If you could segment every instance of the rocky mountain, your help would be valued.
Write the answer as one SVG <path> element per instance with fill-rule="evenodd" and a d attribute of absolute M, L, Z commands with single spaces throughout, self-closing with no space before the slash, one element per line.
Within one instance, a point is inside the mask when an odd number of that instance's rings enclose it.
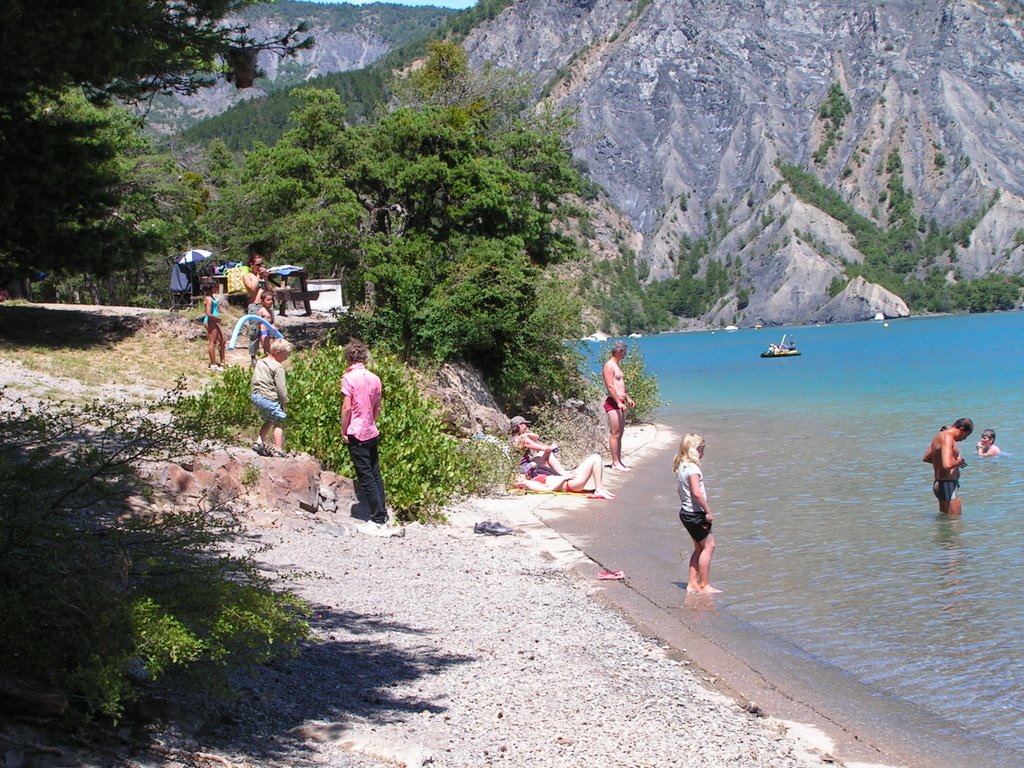
<path fill-rule="evenodd" d="M 283 58 L 270 51 L 262 51 L 256 65 L 263 74 L 251 88 L 240 89 L 223 79 L 191 96 L 160 97 L 149 107 L 146 120 L 148 128 L 158 133 L 176 133 L 208 117 L 219 114 L 242 101 L 264 97 L 272 90 L 294 86 L 323 75 L 366 67 L 391 50 L 411 40 L 424 37 L 453 14 L 452 10 L 433 7 L 410 7 L 384 3 L 360 5 L 282 1 L 252 6 L 238 17 L 228 17 L 228 23 L 248 25 L 248 36 L 256 40 L 274 39 L 301 21 L 309 25 L 308 33 L 316 39 L 313 48 L 299 51 L 295 57 Z"/>
<path fill-rule="evenodd" d="M 909 209 L 920 233 L 959 228 L 955 244 L 938 257 L 918 255 L 909 241 L 907 272 L 922 277 L 934 271 L 951 281 L 996 273 L 1021 274 L 1024 266 L 1024 6 L 1016 0 L 888 0 L 883 3 L 807 0 L 518 0 L 496 18 L 477 27 L 464 44 L 475 66 L 488 62 L 534 74 L 538 92 L 555 103 L 578 108 L 577 157 L 631 225 L 647 281 L 674 276 L 683 253 L 702 242 L 699 275 L 716 261 L 731 275 L 729 293 L 702 318 L 707 323 L 812 322 L 906 315 L 908 306 L 897 296 L 846 271 L 865 259 L 856 232 L 827 206 L 797 194 L 783 176 L 786 166 L 808 170 L 865 221 L 884 230 Z"/>

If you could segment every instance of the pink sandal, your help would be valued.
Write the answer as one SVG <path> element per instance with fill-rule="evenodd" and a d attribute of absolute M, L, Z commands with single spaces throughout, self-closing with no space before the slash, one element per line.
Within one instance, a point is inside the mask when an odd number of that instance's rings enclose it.
<path fill-rule="evenodd" d="M 620 570 L 618 571 L 602 571 L 597 574 L 597 578 L 600 580 L 624 580 L 624 572 Z"/>

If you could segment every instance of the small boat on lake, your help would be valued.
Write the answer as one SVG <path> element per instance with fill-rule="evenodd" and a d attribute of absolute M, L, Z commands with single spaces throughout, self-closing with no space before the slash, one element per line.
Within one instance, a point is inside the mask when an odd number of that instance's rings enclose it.
<path fill-rule="evenodd" d="M 777 345 L 773 343 L 769 345 L 768 349 L 759 354 L 761 358 L 789 357 L 800 356 L 801 352 L 796 346 L 795 341 L 791 340 L 787 344 L 786 335 L 784 335 L 781 342 Z"/>

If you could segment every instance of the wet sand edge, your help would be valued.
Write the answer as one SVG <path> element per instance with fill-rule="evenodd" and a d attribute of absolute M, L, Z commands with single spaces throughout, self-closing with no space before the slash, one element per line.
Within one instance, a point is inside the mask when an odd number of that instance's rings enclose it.
<path fill-rule="evenodd" d="M 515 527 L 520 540 L 560 567 L 571 570 L 597 601 L 619 612 L 641 634 L 659 640 L 667 654 L 694 664 L 708 687 L 733 699 L 740 707 L 771 720 L 809 752 L 830 757 L 851 768 L 862 766 L 897 766 L 912 768 L 980 764 L 975 745 L 963 743 L 971 734 L 953 732 L 939 742 L 909 738 L 899 711 L 907 709 L 906 703 L 878 701 L 880 711 L 873 726 L 842 708 L 840 691 L 830 698 L 801 683 L 798 676 L 775 670 L 769 658 L 749 659 L 686 625 L 624 582 L 596 582 L 593 574 L 602 567 L 587 552 L 558 533 L 549 523 L 589 502 L 574 495 L 528 494 L 495 499 L 476 499 L 451 511 L 448 518 L 455 524 L 470 524 L 484 515 Z M 648 481 L 655 457 L 664 458 L 674 450 L 680 436 L 665 424 L 646 424 L 627 427 L 622 449 L 637 471 L 627 475 L 606 470 L 606 483 L 614 493 L 621 485 Z M 954 754 L 963 746 L 963 763 Z M 936 722 L 936 730 L 946 724 Z"/>

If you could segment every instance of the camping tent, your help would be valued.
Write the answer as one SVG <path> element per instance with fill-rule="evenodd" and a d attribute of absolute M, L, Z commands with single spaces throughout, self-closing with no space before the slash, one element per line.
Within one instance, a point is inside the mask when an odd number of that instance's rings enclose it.
<path fill-rule="evenodd" d="M 202 293 L 199 286 L 198 265 L 213 255 L 209 250 L 193 249 L 186 252 L 177 258 L 171 272 L 170 284 L 169 288 L 172 295 L 172 308 L 190 305 L 194 296 Z"/>

